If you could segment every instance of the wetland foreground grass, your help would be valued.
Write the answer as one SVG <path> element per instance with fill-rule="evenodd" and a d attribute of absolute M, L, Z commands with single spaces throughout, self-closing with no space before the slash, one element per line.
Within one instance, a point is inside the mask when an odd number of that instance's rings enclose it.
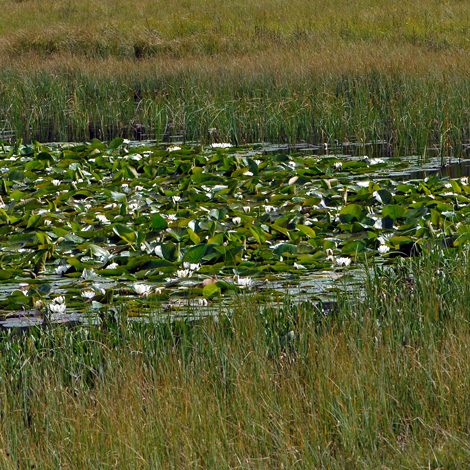
<path fill-rule="evenodd" d="M 470 460 L 469 352 L 470 348 L 470 264 L 466 250 L 455 254 L 438 252 L 431 255 L 399 261 L 392 270 L 373 269 L 365 280 L 365 296 L 358 298 L 338 296 L 338 307 L 328 314 L 311 304 L 293 305 L 288 300 L 271 307 L 256 304 L 250 296 L 241 300 L 240 307 L 227 315 L 201 321 L 151 324 L 108 322 L 106 327 L 57 328 L 2 333 L 0 452 L 1 468 L 81 469 L 232 468 L 328 468 L 332 469 L 461 468 Z"/>

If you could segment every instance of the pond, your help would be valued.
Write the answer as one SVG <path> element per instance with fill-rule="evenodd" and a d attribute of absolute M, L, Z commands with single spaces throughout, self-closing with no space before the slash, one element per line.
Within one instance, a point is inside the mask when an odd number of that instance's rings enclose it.
<path fill-rule="evenodd" d="M 228 144 L 194 145 L 131 142 L 118 138 L 108 143 L 96 140 L 83 144 L 0 144 L 0 303 L 4 313 L 3 326 L 42 324 L 45 318 L 54 322 L 89 321 L 122 304 L 130 317 L 213 314 L 228 308 L 249 292 L 259 302 L 276 302 L 288 293 L 292 298 L 326 302 L 335 298 L 338 289 L 357 289 L 362 280 L 364 265 L 389 265 L 398 257 L 414 255 L 438 244 L 453 248 L 469 242 L 470 187 L 468 181 L 470 161 L 420 157 L 384 158 L 364 155 L 357 146 L 347 155 L 348 147 L 326 148 L 304 144 L 292 147 L 258 144 L 235 148 Z"/>

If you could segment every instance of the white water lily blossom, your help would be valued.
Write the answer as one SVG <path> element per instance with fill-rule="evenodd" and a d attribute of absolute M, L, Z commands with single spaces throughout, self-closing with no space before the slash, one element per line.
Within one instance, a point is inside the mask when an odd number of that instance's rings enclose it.
<path fill-rule="evenodd" d="M 61 314 L 65 312 L 66 310 L 66 304 L 64 303 L 53 303 L 49 305 L 49 309 L 51 313 L 57 313 Z"/>
<path fill-rule="evenodd" d="M 52 184 L 55 186 L 58 186 L 62 183 L 60 182 L 62 181 L 56 179 L 52 180 Z"/>
<path fill-rule="evenodd" d="M 108 218 L 104 215 L 100 214 L 96 214 L 96 216 L 97 220 L 103 224 L 110 224 L 110 222 Z"/>
<path fill-rule="evenodd" d="M 176 273 L 177 277 L 180 278 L 187 278 L 191 277 L 192 273 L 193 272 L 189 269 L 185 269 L 181 270 L 178 270 Z"/>
<path fill-rule="evenodd" d="M 184 262 L 183 264 L 183 268 L 186 269 L 188 269 L 192 271 L 197 271 L 201 268 L 201 264 L 199 263 L 194 263 Z"/>
<path fill-rule="evenodd" d="M 228 143 L 214 143 L 210 146 L 213 148 L 221 148 L 223 149 L 232 147 L 232 144 Z"/>
<path fill-rule="evenodd" d="M 294 268 L 299 269 L 306 269 L 306 267 L 302 265 L 295 262 L 294 263 Z"/>
<path fill-rule="evenodd" d="M 241 222 L 241 217 L 234 217 L 232 220 L 232 221 L 235 225 L 239 225 Z"/>
<path fill-rule="evenodd" d="M 249 206 L 245 206 L 244 205 L 243 210 L 246 214 L 250 212 L 251 211 L 251 207 Z"/>
<path fill-rule="evenodd" d="M 253 283 L 252 279 L 247 277 L 248 278 L 242 278 L 237 275 L 233 277 L 236 283 L 240 288 L 251 287 Z"/>
<path fill-rule="evenodd" d="M 334 164 L 334 168 L 337 169 L 337 170 L 342 169 L 343 164 L 341 163 L 343 162 L 335 162 Z"/>
<path fill-rule="evenodd" d="M 116 263 L 114 262 L 110 264 L 105 268 L 108 269 L 116 269 L 120 266 Z"/>
<path fill-rule="evenodd" d="M 90 290 L 86 290 L 81 293 L 81 296 L 86 299 L 90 299 L 94 297 L 96 295 L 94 291 Z"/>
<path fill-rule="evenodd" d="M 390 247 L 384 244 L 383 244 L 379 246 L 377 250 L 380 254 L 386 254 L 390 249 Z"/>
<path fill-rule="evenodd" d="M 336 264 L 339 266 L 344 266 L 346 267 L 350 265 L 351 263 L 351 259 L 347 257 L 336 258 Z"/>
<path fill-rule="evenodd" d="M 172 147 L 168 147 L 167 150 L 170 152 L 181 150 L 181 147 L 177 146 L 170 146 Z"/>
<path fill-rule="evenodd" d="M 139 284 L 135 283 L 133 286 L 135 292 L 139 295 L 144 297 L 148 296 L 151 290 L 151 286 L 149 285 L 143 284 Z"/>
<path fill-rule="evenodd" d="M 61 276 L 70 269 L 71 266 L 69 265 L 61 265 L 55 268 L 57 269 L 55 270 L 57 275 Z"/>
<path fill-rule="evenodd" d="M 64 304 L 65 302 L 65 298 L 63 296 L 59 296 L 55 298 L 54 298 L 52 302 L 56 304 Z"/>

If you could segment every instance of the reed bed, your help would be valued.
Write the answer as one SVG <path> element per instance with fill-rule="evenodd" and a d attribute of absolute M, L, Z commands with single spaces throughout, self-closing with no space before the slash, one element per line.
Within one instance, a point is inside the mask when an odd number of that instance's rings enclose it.
<path fill-rule="evenodd" d="M 468 284 L 470 265 L 467 251 L 452 255 L 438 250 L 429 256 L 398 263 L 394 269 L 372 268 L 364 282 L 365 295 L 339 295 L 337 307 L 329 310 L 307 303 L 298 306 L 285 299 L 276 305 L 259 305 L 252 297 L 240 298 L 240 307 L 226 315 L 195 321 L 181 320 L 159 323 L 127 323 L 125 306 L 101 327 L 56 328 L 2 333 L 0 398 L 2 405 L 0 440 L 2 468 L 130 468 L 338 468 L 460 468 L 469 458 L 469 351 L 470 347 L 469 310 L 470 290 Z"/>
<path fill-rule="evenodd" d="M 469 27 L 470 9 L 464 2 L 445 3 L 428 0 L 400 2 L 304 2 L 242 1 L 234 5 L 213 2 L 157 3 L 145 0 L 129 3 L 116 0 L 95 4 L 87 0 L 54 2 L 53 7 L 42 0 L 6 1 L 1 8 L 11 20 L 0 25 L 0 133 L 39 141 L 109 139 L 116 136 L 165 140 L 229 140 L 235 143 L 262 141 L 290 142 L 356 142 L 386 140 L 391 152 L 424 154 L 427 147 L 437 147 L 445 155 L 460 154 L 462 143 L 469 139 L 468 110 Z M 216 127 L 218 134 L 207 134 Z"/>

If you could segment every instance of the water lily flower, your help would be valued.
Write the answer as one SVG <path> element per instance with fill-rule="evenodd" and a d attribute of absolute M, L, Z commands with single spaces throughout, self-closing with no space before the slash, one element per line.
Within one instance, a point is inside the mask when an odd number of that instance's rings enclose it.
<path fill-rule="evenodd" d="M 183 268 L 186 269 L 188 269 L 192 271 L 196 271 L 200 269 L 201 268 L 201 264 L 199 263 L 194 263 L 184 262 L 183 264 Z"/>
<path fill-rule="evenodd" d="M 242 278 L 237 275 L 233 277 L 236 283 L 240 288 L 251 287 L 253 283 L 252 279 L 247 277 L 248 278 Z"/>
<path fill-rule="evenodd" d="M 108 218 L 104 215 L 100 214 L 96 214 L 96 216 L 97 220 L 103 224 L 110 224 L 110 222 Z"/>
<path fill-rule="evenodd" d="M 168 147 L 167 150 L 170 152 L 181 150 L 181 147 L 177 146 L 170 146 L 172 147 Z"/>
<path fill-rule="evenodd" d="M 116 269 L 120 266 L 116 263 L 114 262 L 110 264 L 105 268 L 108 269 Z"/>
<path fill-rule="evenodd" d="M 48 219 L 47 219 L 45 220 L 44 221 L 44 225 L 47 226 L 51 225 L 52 221 Z"/>
<path fill-rule="evenodd" d="M 371 165 L 375 165 L 385 163 L 383 159 L 377 158 L 373 158 L 368 160 L 370 166 Z"/>
<path fill-rule="evenodd" d="M 55 186 L 59 186 L 61 184 L 60 180 L 54 179 L 53 181 L 52 179 L 52 184 Z"/>
<path fill-rule="evenodd" d="M 51 303 L 53 304 L 49 304 L 49 309 L 51 313 L 58 313 L 60 314 L 65 312 L 66 308 L 66 304 L 64 303 Z"/>
<path fill-rule="evenodd" d="M 201 306 L 207 306 L 208 304 L 208 303 L 207 299 L 203 298 L 204 299 L 198 299 L 198 304 Z"/>
<path fill-rule="evenodd" d="M 66 299 L 62 296 L 57 296 L 59 297 L 54 298 L 52 302 L 56 304 L 64 304 L 65 300 Z"/>
<path fill-rule="evenodd" d="M 86 290 L 88 291 L 83 291 L 81 294 L 82 297 L 86 299 L 90 299 L 94 297 L 96 295 L 94 291 L 90 290 Z"/>
<path fill-rule="evenodd" d="M 162 286 L 158 286 L 160 287 L 156 287 L 154 290 L 155 293 L 159 295 L 160 294 L 161 294 L 164 289 L 164 287 Z"/>
<path fill-rule="evenodd" d="M 133 286 L 134 289 L 137 294 L 144 297 L 148 296 L 151 290 L 151 286 L 149 285 L 143 284 L 139 284 L 135 283 Z"/>
<path fill-rule="evenodd" d="M 172 199 L 175 204 L 176 204 L 181 201 L 181 197 L 179 196 L 172 196 Z"/>
<path fill-rule="evenodd" d="M 384 244 L 382 244 L 378 247 L 377 251 L 381 254 L 384 254 L 388 252 L 390 249 L 390 247 Z"/>
<path fill-rule="evenodd" d="M 138 209 L 139 208 L 139 204 L 137 203 L 131 203 L 128 205 L 128 209 L 131 211 L 134 211 Z"/>
<path fill-rule="evenodd" d="M 468 185 L 468 177 L 462 177 L 460 180 L 462 184 Z"/>
<path fill-rule="evenodd" d="M 221 148 L 223 149 L 232 147 L 232 144 L 228 143 L 214 143 L 210 145 L 212 146 L 210 147 L 215 148 Z"/>
<path fill-rule="evenodd" d="M 182 270 L 178 270 L 176 273 L 177 277 L 180 278 L 188 278 L 192 275 L 192 271 L 189 269 L 184 269 Z"/>
<path fill-rule="evenodd" d="M 341 163 L 343 162 L 335 162 L 334 164 L 334 168 L 337 169 L 342 169 L 343 164 Z"/>
<path fill-rule="evenodd" d="M 253 176 L 253 173 L 250 171 L 245 172 L 243 175 L 246 176 Z"/>
<path fill-rule="evenodd" d="M 275 207 L 274 206 L 266 205 L 264 207 L 264 211 L 267 213 L 269 213 L 275 210 Z"/>
<path fill-rule="evenodd" d="M 294 263 L 294 268 L 299 269 L 306 269 L 306 267 L 302 265 L 295 262 Z"/>
<path fill-rule="evenodd" d="M 351 259 L 347 257 L 341 257 L 343 258 L 338 258 L 337 257 L 336 262 L 338 266 L 344 266 L 346 267 L 350 265 L 351 263 Z"/>
<path fill-rule="evenodd" d="M 34 303 L 34 307 L 39 310 L 41 310 L 42 309 L 44 305 L 42 300 L 36 300 Z"/>
<path fill-rule="evenodd" d="M 57 267 L 56 268 L 56 275 L 57 273 L 60 277 L 61 276 L 70 269 L 71 266 L 67 264 L 68 265 L 61 265 Z"/>
<path fill-rule="evenodd" d="M 249 206 L 245 206 L 244 205 L 243 210 L 246 214 L 250 212 L 251 211 L 251 207 Z"/>
<path fill-rule="evenodd" d="M 334 263 L 335 262 L 335 258 L 334 255 L 328 255 L 326 259 L 326 261 Z"/>

